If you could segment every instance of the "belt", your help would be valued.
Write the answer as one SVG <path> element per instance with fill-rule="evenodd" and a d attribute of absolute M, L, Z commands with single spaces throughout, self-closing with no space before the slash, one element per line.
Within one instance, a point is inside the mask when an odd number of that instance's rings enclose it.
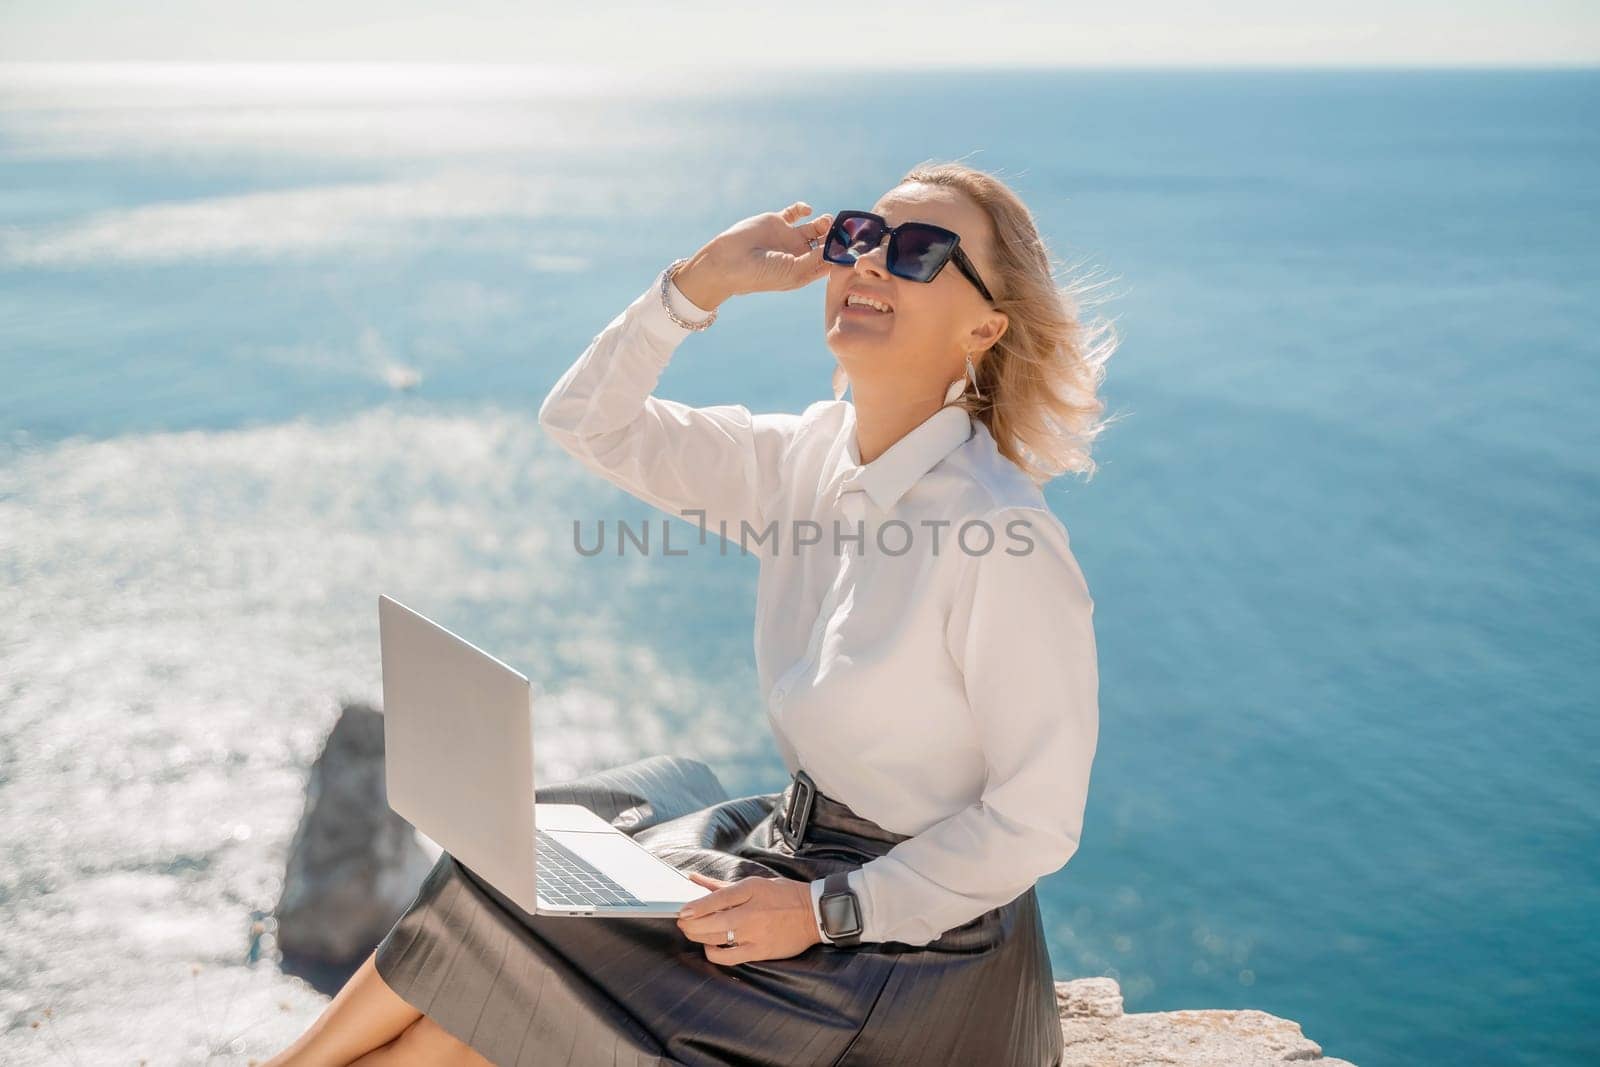
<path fill-rule="evenodd" d="M 814 782 L 804 770 L 800 768 L 792 775 L 793 789 L 790 793 L 788 802 L 781 812 L 776 822 L 777 833 L 791 849 L 798 849 L 804 841 L 806 831 L 809 827 L 817 793 Z"/>
<path fill-rule="evenodd" d="M 797 853 L 805 842 L 827 842 L 871 856 L 882 854 L 898 843 L 908 839 L 909 835 L 892 831 L 859 814 L 841 801 L 819 791 L 810 775 L 803 770 L 796 770 L 779 803 L 771 812 L 775 835 Z"/>

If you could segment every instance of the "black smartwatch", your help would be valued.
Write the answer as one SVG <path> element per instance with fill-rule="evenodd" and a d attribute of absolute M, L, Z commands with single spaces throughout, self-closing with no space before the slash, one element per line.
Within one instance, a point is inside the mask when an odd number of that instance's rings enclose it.
<path fill-rule="evenodd" d="M 848 872 L 836 872 L 827 876 L 819 900 L 819 913 L 822 930 L 834 944 L 844 947 L 855 947 L 861 943 L 862 923 L 857 894 L 849 887 Z"/>

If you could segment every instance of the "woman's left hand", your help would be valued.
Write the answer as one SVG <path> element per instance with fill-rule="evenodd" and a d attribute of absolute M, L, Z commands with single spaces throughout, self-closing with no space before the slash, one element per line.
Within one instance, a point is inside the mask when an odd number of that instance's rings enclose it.
<path fill-rule="evenodd" d="M 688 903 L 679 911 L 678 926 L 689 939 L 705 944 L 707 960 L 725 965 L 795 956 L 822 940 L 813 912 L 810 883 L 781 877 L 753 876 L 730 882 L 695 872 L 687 872 L 690 879 L 715 891 Z M 729 929 L 734 932 L 737 944 L 723 948 Z"/>

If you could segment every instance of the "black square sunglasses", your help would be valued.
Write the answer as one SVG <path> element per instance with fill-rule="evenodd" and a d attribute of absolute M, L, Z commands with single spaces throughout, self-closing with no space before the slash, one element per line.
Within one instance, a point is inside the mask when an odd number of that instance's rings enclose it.
<path fill-rule="evenodd" d="M 886 266 L 891 274 L 916 282 L 931 283 L 948 262 L 954 262 L 958 270 L 970 280 L 987 301 L 994 303 L 993 296 L 960 246 L 960 236 L 948 229 L 929 223 L 907 222 L 892 228 L 882 216 L 866 211 L 849 210 L 836 213 L 825 241 L 823 253 L 825 261 L 852 267 L 859 257 L 877 248 L 887 236 Z"/>

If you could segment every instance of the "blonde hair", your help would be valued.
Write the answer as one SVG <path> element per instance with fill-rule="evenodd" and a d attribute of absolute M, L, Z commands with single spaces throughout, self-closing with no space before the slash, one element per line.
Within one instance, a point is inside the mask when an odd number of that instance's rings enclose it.
<path fill-rule="evenodd" d="M 1119 343 L 1112 322 L 1100 318 L 1084 321 L 1082 314 L 1090 303 L 1084 298 L 1096 288 L 1080 276 L 1058 286 L 1054 264 L 1029 210 L 1015 192 L 996 176 L 958 162 L 925 162 L 914 167 L 896 184 L 923 183 L 957 189 L 987 213 L 993 228 L 992 265 L 984 279 L 995 299 L 992 306 L 1008 315 L 1009 325 L 1002 337 L 974 363 L 980 396 L 970 389 L 950 404 L 960 406 L 985 424 L 1001 452 L 1040 485 L 1065 472 L 1081 472 L 1092 478 L 1097 466 L 1090 454 L 1095 438 L 1116 418 L 1102 419 L 1106 403 L 1096 394 L 1105 377 L 1105 364 Z M 842 395 L 843 369 L 835 371 L 835 395 Z"/>

